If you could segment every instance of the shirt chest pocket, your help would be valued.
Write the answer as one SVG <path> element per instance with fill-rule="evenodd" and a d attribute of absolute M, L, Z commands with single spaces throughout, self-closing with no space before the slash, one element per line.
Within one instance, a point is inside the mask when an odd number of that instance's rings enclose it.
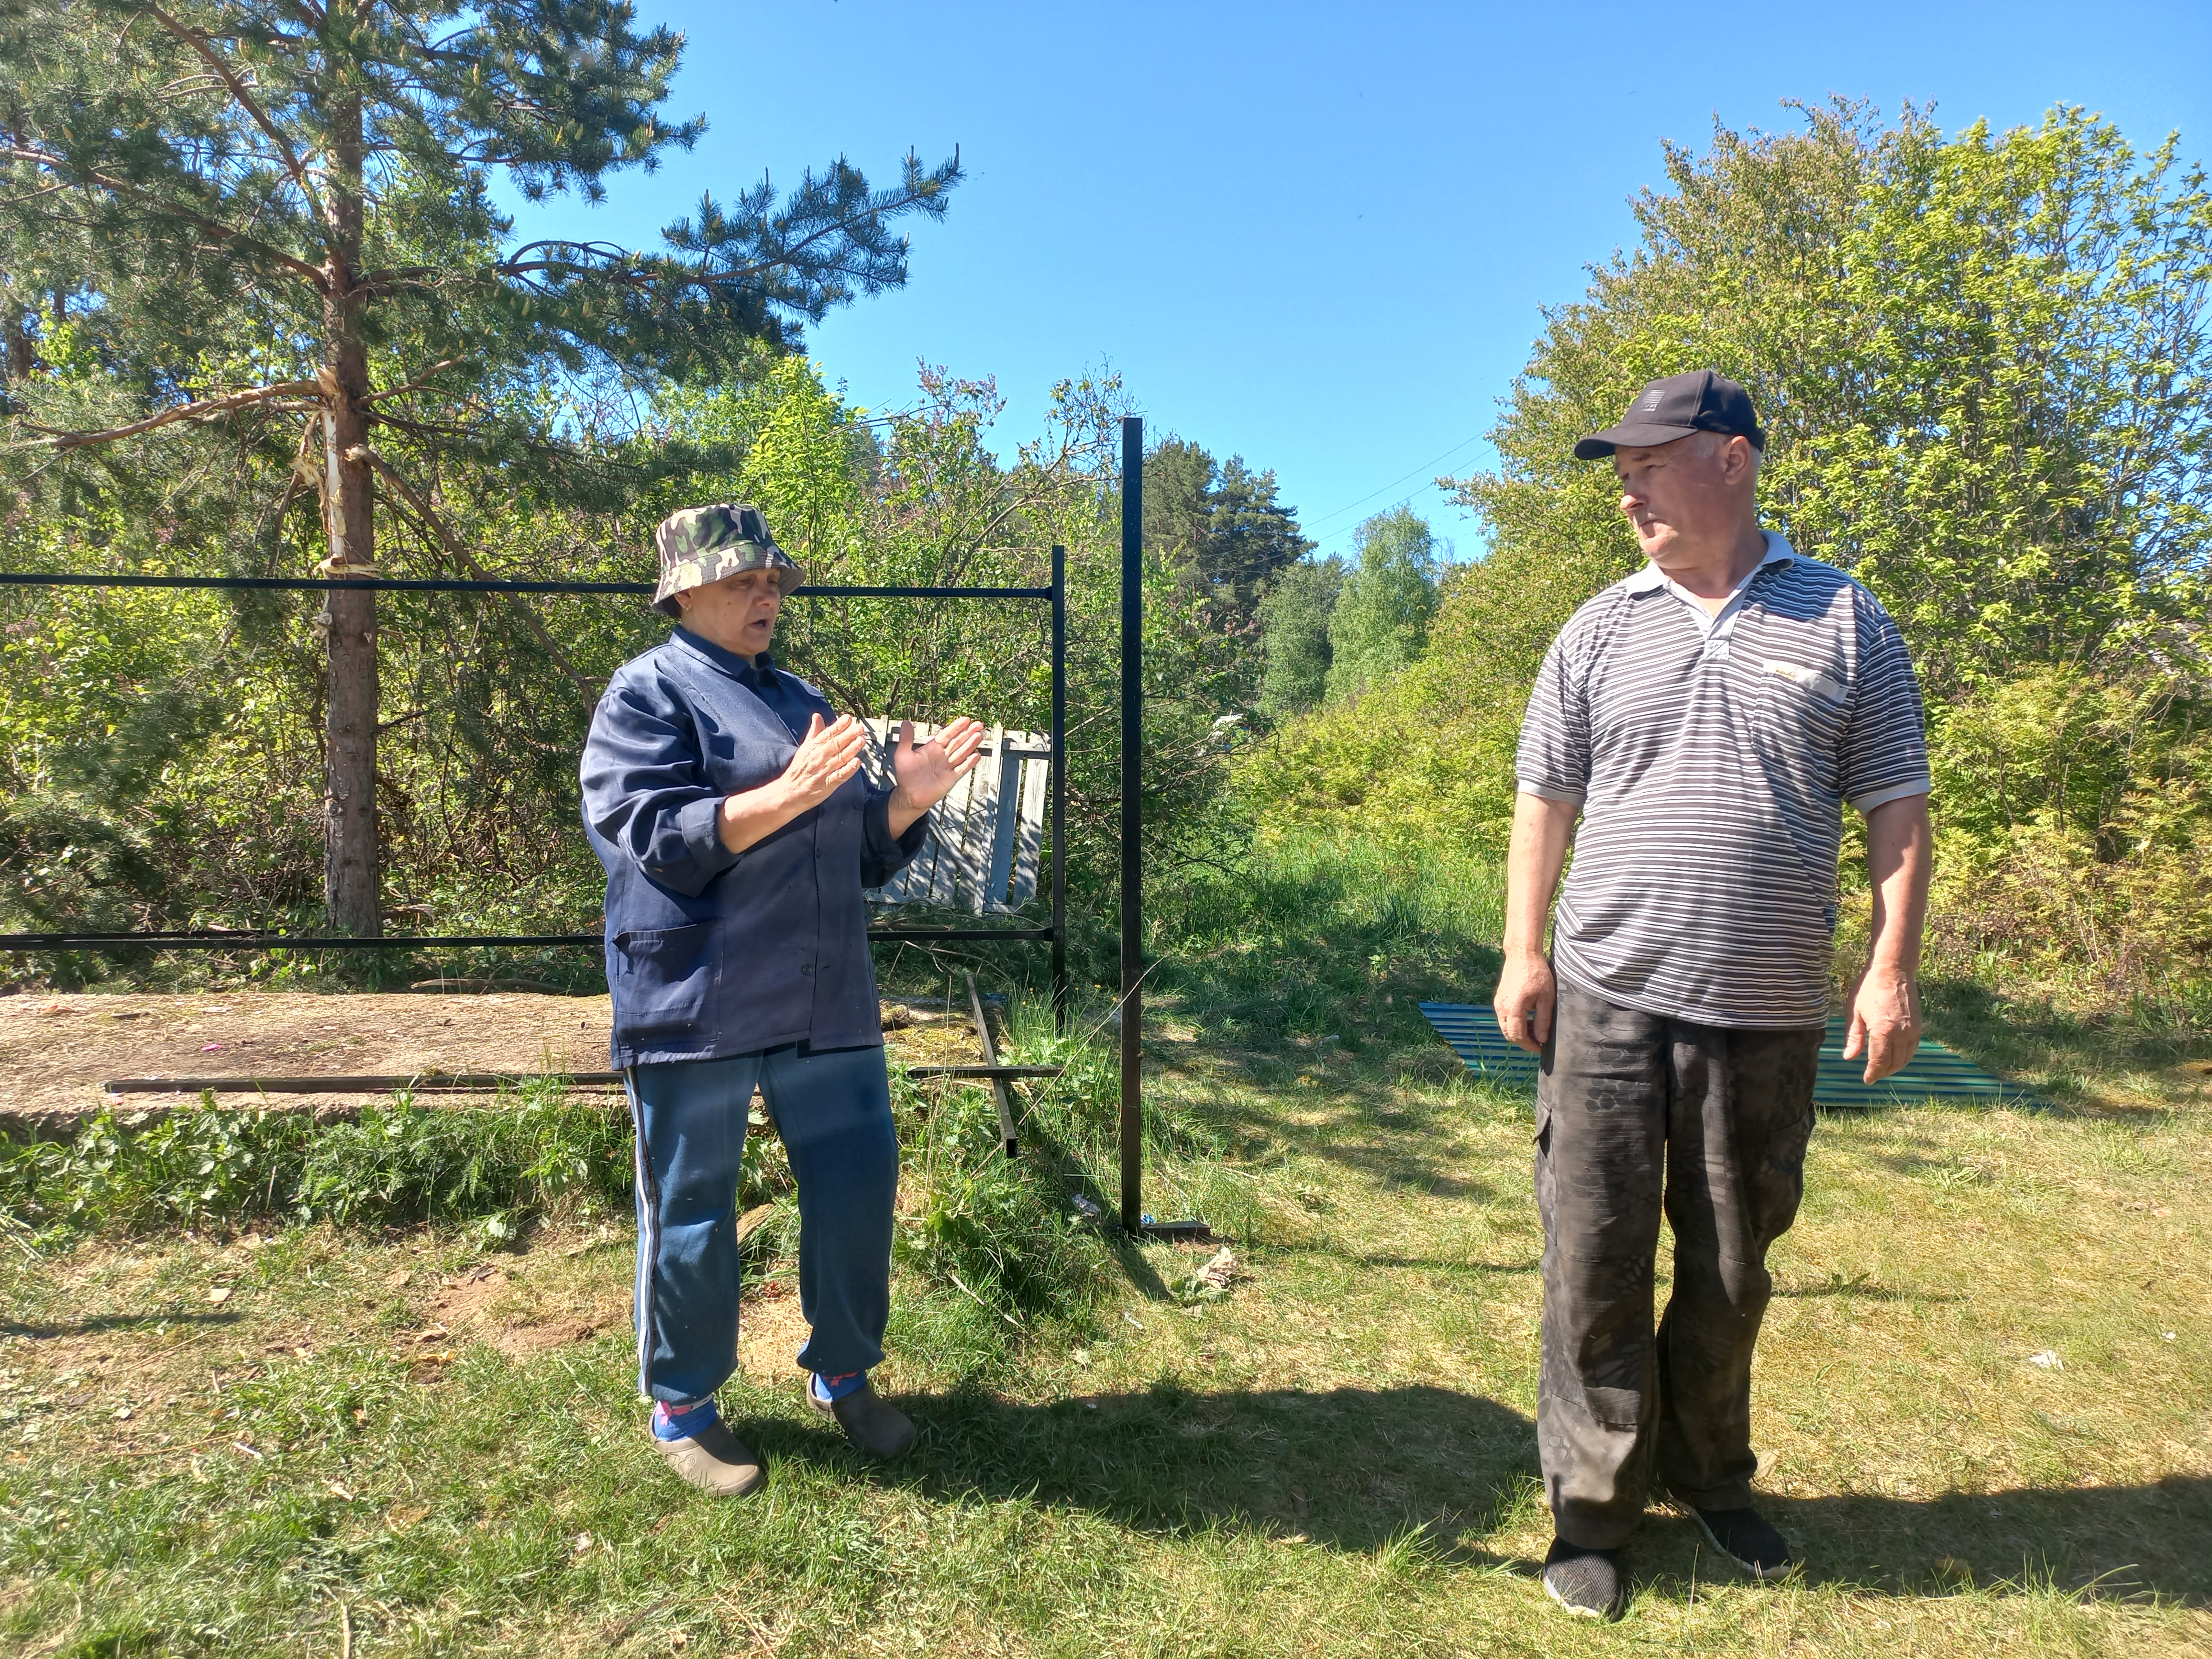
<path fill-rule="evenodd" d="M 698 747 L 708 787 L 724 793 L 749 790 L 781 775 L 797 750 L 780 729 L 769 732 L 760 720 L 723 720 L 702 718 L 697 726 Z"/>
<path fill-rule="evenodd" d="M 1780 655 L 1752 654 L 1741 661 L 1753 682 L 1748 688 L 1754 733 L 1771 757 L 1796 770 L 1809 769 L 1824 777 L 1832 773 L 1837 765 L 1849 712 L 1849 689 L 1835 668 L 1817 666 Z"/>

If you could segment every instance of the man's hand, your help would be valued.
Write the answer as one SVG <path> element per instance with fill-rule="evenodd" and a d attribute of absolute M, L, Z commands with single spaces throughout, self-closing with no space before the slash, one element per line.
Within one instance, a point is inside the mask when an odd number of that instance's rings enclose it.
<path fill-rule="evenodd" d="M 977 765 L 988 729 L 980 722 L 965 717 L 950 722 L 925 744 L 915 744 L 913 722 L 902 720 L 891 758 L 896 785 L 890 802 L 890 829 L 894 837 L 900 835 L 951 790 L 957 782 Z"/>
<path fill-rule="evenodd" d="M 1911 976 L 1894 970 L 1869 970 L 1862 979 L 1854 995 L 1844 1056 L 1847 1060 L 1865 1054 L 1864 1082 L 1870 1085 L 1900 1070 L 1913 1059 L 1920 1039 L 1922 1023 L 1917 990 Z"/>
<path fill-rule="evenodd" d="M 1507 958 L 1492 1005 L 1502 1032 L 1516 1047 L 1540 1054 L 1550 1034 L 1556 1006 L 1557 993 L 1556 980 L 1549 963 L 1540 955 Z"/>
<path fill-rule="evenodd" d="M 1539 1054 L 1551 1035 L 1557 1004 L 1557 982 L 1544 949 L 1546 925 L 1578 809 L 1575 805 L 1523 791 L 1516 798 L 1507 861 L 1507 890 L 1503 945 L 1504 964 L 1493 1005 L 1502 1033 L 1517 1047 Z"/>

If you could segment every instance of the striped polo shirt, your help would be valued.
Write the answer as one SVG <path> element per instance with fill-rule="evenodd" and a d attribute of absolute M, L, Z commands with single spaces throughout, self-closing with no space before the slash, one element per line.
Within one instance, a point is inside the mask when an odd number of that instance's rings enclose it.
<path fill-rule="evenodd" d="M 1767 533 L 1768 555 L 1714 617 L 1653 565 L 1606 589 L 1579 609 L 1549 647 L 1530 696 L 1516 766 L 1520 790 L 1581 806 L 1571 867 L 1556 912 L 1553 960 L 1560 978 L 1614 1003 L 1667 1017 L 1723 1027 L 1794 1029 L 1824 1024 L 1835 920 L 1843 802 L 1862 811 L 1930 789 L 1919 687 L 1897 627 L 1871 592 L 1839 570 L 1796 555 L 1781 536 Z"/>

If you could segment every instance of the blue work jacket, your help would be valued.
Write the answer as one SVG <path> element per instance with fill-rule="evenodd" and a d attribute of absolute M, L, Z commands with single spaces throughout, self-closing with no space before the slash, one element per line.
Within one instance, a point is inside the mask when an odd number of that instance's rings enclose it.
<path fill-rule="evenodd" d="M 880 1020 L 862 890 L 880 885 L 920 850 L 926 817 L 896 839 L 890 834 L 888 797 L 857 773 L 828 799 L 740 854 L 729 853 L 718 835 L 721 799 L 768 782 L 787 768 L 811 714 L 836 718 L 819 690 L 796 677 L 720 648 L 678 628 L 669 641 L 619 668 L 597 706 L 581 759 L 582 814 L 588 836 L 606 872 L 605 967 L 613 1004 L 612 1058 L 615 1066 L 717 1058 L 805 1042 L 819 1049 L 881 1045 Z"/>

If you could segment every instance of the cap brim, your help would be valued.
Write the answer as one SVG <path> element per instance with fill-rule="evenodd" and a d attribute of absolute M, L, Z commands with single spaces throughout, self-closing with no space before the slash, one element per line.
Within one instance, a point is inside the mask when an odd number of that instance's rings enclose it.
<path fill-rule="evenodd" d="M 1625 423 L 1581 438 L 1574 446 L 1575 459 L 1586 461 L 1609 458 L 1620 447 L 1650 447 L 1666 444 L 1692 434 L 1698 428 L 1686 426 Z"/>

